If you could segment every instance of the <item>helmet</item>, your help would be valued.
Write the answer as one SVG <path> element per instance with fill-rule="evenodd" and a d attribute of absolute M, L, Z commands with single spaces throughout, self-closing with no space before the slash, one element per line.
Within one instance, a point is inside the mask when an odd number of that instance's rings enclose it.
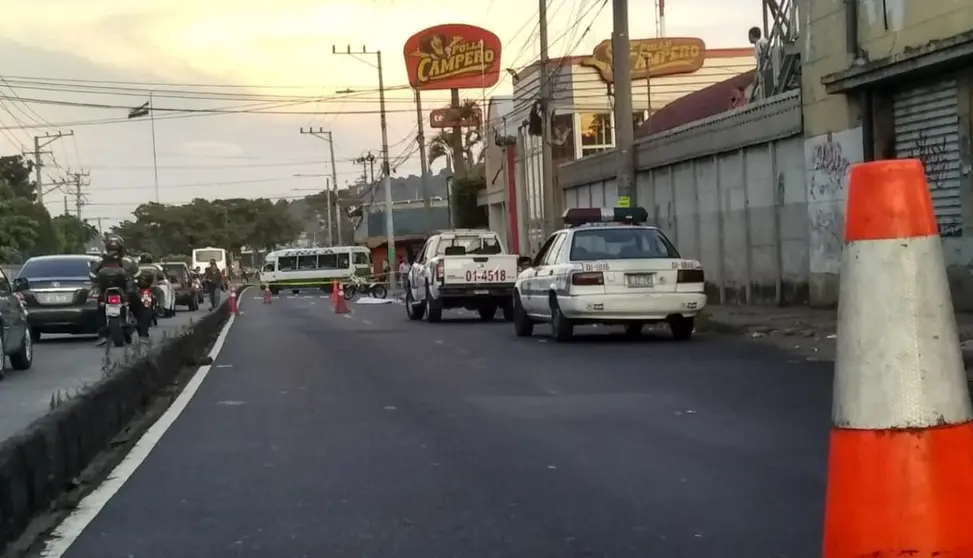
<path fill-rule="evenodd" d="M 140 255 L 139 259 L 139 263 L 142 264 L 152 264 L 153 262 L 153 258 L 151 254 L 147 253 L 144 253 Z"/>
<path fill-rule="evenodd" d="M 124 240 L 118 234 L 111 234 L 106 236 L 104 243 L 105 254 L 116 257 L 121 257 L 125 255 L 125 251 Z"/>

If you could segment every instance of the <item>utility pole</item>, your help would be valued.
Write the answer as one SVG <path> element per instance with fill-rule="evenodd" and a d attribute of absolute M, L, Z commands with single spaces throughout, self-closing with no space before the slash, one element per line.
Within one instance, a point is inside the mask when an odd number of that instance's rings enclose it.
<path fill-rule="evenodd" d="M 38 204 L 43 205 L 43 182 L 42 169 L 43 165 L 42 155 L 51 153 L 46 151 L 42 151 L 43 148 L 60 138 L 73 136 L 74 132 L 70 130 L 66 132 L 59 131 L 55 134 L 47 133 L 41 136 L 34 136 L 34 150 L 35 190 Z"/>
<path fill-rule="evenodd" d="M 540 99 L 542 111 L 542 177 L 543 199 L 543 214 L 545 218 L 545 237 L 551 234 L 558 229 L 558 216 L 556 212 L 556 197 L 554 181 L 554 170 L 551 125 L 551 104 L 552 99 L 551 88 L 551 75 L 549 70 L 548 26 L 547 15 L 547 0 L 539 0 L 540 68 Z"/>
<path fill-rule="evenodd" d="M 64 211 L 64 215 L 70 215 L 68 204 L 68 196 L 64 194 L 63 199 Z"/>
<path fill-rule="evenodd" d="M 614 88 L 615 143 L 618 169 L 617 173 L 618 207 L 631 207 L 636 200 L 635 175 L 633 110 L 628 12 L 628 0 L 613 0 L 612 69 Z"/>
<path fill-rule="evenodd" d="M 424 131 L 424 118 L 421 101 L 421 95 L 419 89 L 414 89 L 415 96 L 417 119 L 417 142 L 420 156 L 421 174 L 421 188 L 424 210 L 427 226 L 432 226 L 432 218 L 429 187 L 428 186 L 428 176 L 429 172 L 427 158 Z"/>
<path fill-rule="evenodd" d="M 389 159 L 389 152 L 387 122 L 383 72 L 382 67 L 382 54 L 381 50 L 369 52 L 363 45 L 360 54 L 375 54 L 377 61 L 380 103 L 380 117 L 382 140 L 382 171 L 384 182 L 385 198 L 385 220 L 387 240 L 387 257 L 390 271 L 395 271 L 395 253 L 393 207 L 393 201 L 391 187 L 391 171 Z M 345 52 L 340 54 L 353 55 L 349 45 Z M 333 47 L 333 54 L 339 54 L 334 46 Z"/>
<path fill-rule="evenodd" d="M 329 143 L 329 147 L 333 182 L 335 190 L 333 193 L 330 185 L 326 185 L 326 206 L 328 231 L 327 236 L 328 246 L 334 246 L 332 232 L 333 225 L 332 206 L 332 194 L 337 198 L 336 183 L 337 185 L 333 140 L 333 135 L 331 131 L 326 131 L 321 128 L 300 128 L 300 134 L 308 134 L 323 139 Z M 338 237 L 338 242 L 341 243 L 341 228 L 340 211 L 337 218 Z"/>
<path fill-rule="evenodd" d="M 83 188 L 88 185 L 87 179 L 90 174 L 87 172 L 76 172 L 68 174 L 73 178 L 76 214 L 76 218 L 82 220 L 82 209 L 85 203 Z"/>

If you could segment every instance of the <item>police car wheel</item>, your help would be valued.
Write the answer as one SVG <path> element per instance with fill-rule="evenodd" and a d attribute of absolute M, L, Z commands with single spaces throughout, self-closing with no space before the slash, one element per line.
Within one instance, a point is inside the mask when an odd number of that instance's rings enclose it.
<path fill-rule="evenodd" d="M 516 335 L 520 337 L 527 337 L 531 336 L 533 332 L 534 324 L 523 308 L 519 295 L 515 295 L 512 313 L 513 314 L 512 319 Z"/>
<path fill-rule="evenodd" d="M 552 337 L 559 342 L 565 342 L 570 340 L 573 336 L 574 324 L 564 316 L 556 302 L 552 300 L 551 307 L 551 319 Z"/>
<path fill-rule="evenodd" d="M 680 341 L 685 341 L 690 339 L 694 333 L 695 325 L 695 318 L 675 317 L 668 322 L 674 339 Z"/>

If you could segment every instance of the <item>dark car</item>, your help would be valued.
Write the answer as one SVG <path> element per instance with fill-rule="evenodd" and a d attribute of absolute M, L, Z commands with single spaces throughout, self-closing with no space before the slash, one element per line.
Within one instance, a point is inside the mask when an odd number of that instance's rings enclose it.
<path fill-rule="evenodd" d="M 20 299 L 13 291 L 12 284 L 2 270 L 0 270 L 0 379 L 5 372 L 7 359 L 15 370 L 27 370 L 32 366 L 33 348 L 32 340 L 28 332 L 28 314 Z"/>
<path fill-rule="evenodd" d="M 99 326 L 99 309 L 97 289 L 93 289 L 90 275 L 91 265 L 99 259 L 90 255 L 50 255 L 30 258 L 23 266 L 14 282 L 14 286 L 28 311 L 28 320 L 32 339 L 37 341 L 43 333 L 74 334 L 96 334 Z"/>
<path fill-rule="evenodd" d="M 173 287 L 175 291 L 176 304 L 188 306 L 190 310 L 196 310 L 199 306 L 198 296 L 193 287 L 193 283 L 190 270 L 187 264 L 180 262 L 164 262 L 160 264 Z"/>

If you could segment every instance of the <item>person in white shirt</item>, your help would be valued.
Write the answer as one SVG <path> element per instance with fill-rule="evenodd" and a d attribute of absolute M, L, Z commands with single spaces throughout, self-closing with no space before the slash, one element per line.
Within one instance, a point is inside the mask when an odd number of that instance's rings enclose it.
<path fill-rule="evenodd" d="M 400 262 L 398 268 L 398 280 L 399 284 L 403 289 L 405 286 L 406 278 L 409 272 L 410 268 L 409 264 L 404 259 L 400 259 Z"/>
<path fill-rule="evenodd" d="M 754 46 L 754 53 L 756 64 L 756 85 L 761 86 L 761 97 L 766 98 L 773 83 L 773 65 L 767 53 L 768 45 L 768 40 L 762 36 L 762 30 L 758 27 L 751 27 L 748 33 L 749 42 Z"/>

